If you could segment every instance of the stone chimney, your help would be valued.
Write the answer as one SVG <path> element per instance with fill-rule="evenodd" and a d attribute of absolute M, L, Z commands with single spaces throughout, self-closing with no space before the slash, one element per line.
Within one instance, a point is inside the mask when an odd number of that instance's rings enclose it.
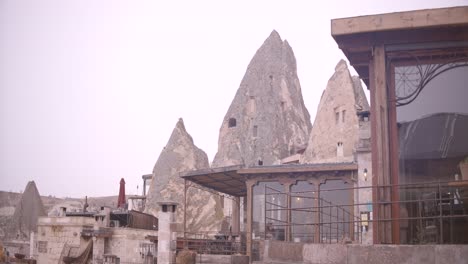
<path fill-rule="evenodd" d="M 176 210 L 179 203 L 171 202 L 157 202 L 160 207 L 158 218 L 159 223 L 158 234 L 158 249 L 157 258 L 159 264 L 167 264 L 174 263 L 175 259 L 175 249 L 172 245 L 176 240 Z"/>

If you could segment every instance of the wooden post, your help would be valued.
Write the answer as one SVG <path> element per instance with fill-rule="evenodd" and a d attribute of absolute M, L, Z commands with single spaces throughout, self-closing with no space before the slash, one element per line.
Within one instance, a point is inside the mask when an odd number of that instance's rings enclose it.
<path fill-rule="evenodd" d="M 232 216 L 232 232 L 234 235 L 238 235 L 240 230 L 240 197 L 234 197 L 233 201 Z"/>
<path fill-rule="evenodd" d="M 398 129 L 396 125 L 397 121 L 396 112 L 395 99 L 396 95 L 395 86 L 395 73 L 393 65 L 389 65 L 389 69 L 387 69 L 390 73 L 390 77 L 388 89 L 389 89 L 388 94 L 390 101 L 394 105 L 389 105 L 388 125 L 389 135 L 389 150 L 391 157 L 392 162 L 390 168 L 390 181 L 392 185 L 391 192 L 391 197 L 392 203 L 391 207 L 392 225 L 392 244 L 400 244 L 400 204 L 394 202 L 400 200 L 399 190 L 399 186 L 397 186 L 399 182 L 399 163 L 398 165 L 399 157 L 398 146 L 399 142 L 398 135 Z"/>
<path fill-rule="evenodd" d="M 291 222 L 292 224 L 292 216 L 291 203 L 292 205 L 291 196 L 291 184 L 292 183 L 288 182 L 284 184 L 284 189 L 286 193 L 286 206 L 287 204 L 286 217 L 287 225 L 285 231 L 285 240 L 286 242 L 290 242 L 291 240 L 292 234 Z"/>
<path fill-rule="evenodd" d="M 247 219 L 246 240 L 246 252 L 250 259 L 250 262 L 252 262 L 252 240 L 253 240 L 252 236 L 253 212 L 253 188 L 254 182 L 250 180 L 249 179 L 246 183 L 247 191 Z"/>
<path fill-rule="evenodd" d="M 187 212 L 186 214 L 187 208 L 187 190 L 188 188 L 187 181 L 188 180 L 184 179 L 184 216 L 183 225 L 183 229 L 184 235 L 183 233 L 184 241 L 184 249 L 187 245 L 186 244 L 186 218 Z"/>
<path fill-rule="evenodd" d="M 373 190 L 373 199 L 374 203 L 373 210 L 374 219 L 373 228 L 373 233 L 374 243 L 392 243 L 392 226 L 388 221 L 382 222 L 378 220 L 382 219 L 388 219 L 392 217 L 391 203 L 385 204 L 378 204 L 375 202 L 380 202 L 391 201 L 391 188 L 387 187 L 379 187 L 382 185 L 387 185 L 391 184 L 389 159 L 390 155 L 389 150 L 389 139 L 388 108 L 386 63 L 385 46 L 382 44 L 373 47 L 373 57 L 370 66 L 371 109 L 371 129 L 372 151 L 373 183 L 376 187 Z"/>
<path fill-rule="evenodd" d="M 314 216 L 315 231 L 314 232 L 314 243 L 321 243 L 320 238 L 321 234 L 320 233 L 320 214 L 321 210 L 320 205 L 320 187 L 321 183 L 319 181 L 315 181 L 314 183 L 316 190 L 313 194 L 313 211 L 315 211 Z"/>

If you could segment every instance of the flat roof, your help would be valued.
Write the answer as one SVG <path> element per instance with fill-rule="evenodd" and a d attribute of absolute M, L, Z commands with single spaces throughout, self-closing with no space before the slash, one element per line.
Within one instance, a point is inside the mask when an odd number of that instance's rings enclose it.
<path fill-rule="evenodd" d="M 358 164 L 350 162 L 348 163 L 332 163 L 310 164 L 290 164 L 282 165 L 260 166 L 245 168 L 241 166 L 233 166 L 185 172 L 180 173 L 180 177 L 187 180 L 216 191 L 238 197 L 242 197 L 247 195 L 246 182 L 249 178 L 264 174 L 273 175 L 282 175 L 286 174 L 291 175 L 297 174 L 332 171 L 354 171 L 358 169 Z"/>
<path fill-rule="evenodd" d="M 144 174 L 146 175 L 142 175 L 142 179 L 147 180 L 148 179 L 152 179 L 153 174 Z"/>
<path fill-rule="evenodd" d="M 369 64 L 373 57 L 373 47 L 380 45 L 384 45 L 386 50 L 398 50 L 437 49 L 449 47 L 468 47 L 468 6 L 460 6 L 445 8 L 420 10 L 363 16 L 335 19 L 331 20 L 331 34 L 334 39 L 360 77 L 369 89 Z"/>
<path fill-rule="evenodd" d="M 408 29 L 425 28 L 439 26 L 448 26 L 459 25 L 468 23 L 468 6 L 457 6 L 459 7 L 454 7 L 408 11 L 380 14 L 362 16 L 346 18 L 340 18 L 331 20 L 331 32 L 333 36 L 358 33 Z"/>
<path fill-rule="evenodd" d="M 217 168 L 209 169 L 204 169 L 200 170 L 181 173 L 180 177 L 189 181 L 196 183 L 200 185 L 214 190 L 220 192 L 231 195 L 237 197 L 246 196 L 245 177 L 237 173 L 238 168 L 239 170 L 243 166 L 230 166 L 226 167 Z"/>

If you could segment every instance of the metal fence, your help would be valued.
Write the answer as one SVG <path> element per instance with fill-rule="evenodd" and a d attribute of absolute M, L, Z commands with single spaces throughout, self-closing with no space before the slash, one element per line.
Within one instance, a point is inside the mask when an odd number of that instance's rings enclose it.
<path fill-rule="evenodd" d="M 364 235 L 371 231 L 374 223 L 385 225 L 397 223 L 399 239 L 401 244 L 468 244 L 468 181 L 455 181 L 453 182 L 424 182 L 405 184 L 339 188 L 301 192 L 282 192 L 266 186 L 264 196 L 264 239 L 271 239 L 301 242 L 326 243 L 352 242 L 361 243 Z M 332 197 L 343 196 L 343 192 L 351 192 L 355 195 L 345 202 L 334 202 Z M 366 191 L 379 199 L 367 201 L 359 201 L 359 194 Z M 395 213 L 388 216 L 376 215 L 376 211 L 384 207 L 388 208 L 392 207 Z M 294 199 L 301 200 L 300 206 L 291 206 Z M 286 202 L 281 205 L 274 202 L 275 198 Z M 324 199 L 325 195 L 332 199 Z"/>

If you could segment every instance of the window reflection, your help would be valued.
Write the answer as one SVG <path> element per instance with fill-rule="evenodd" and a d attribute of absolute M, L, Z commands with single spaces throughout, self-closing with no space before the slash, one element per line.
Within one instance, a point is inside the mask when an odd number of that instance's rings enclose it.
<path fill-rule="evenodd" d="M 286 210 L 287 206 L 286 201 L 286 196 L 283 185 L 277 182 L 261 182 L 254 186 L 253 193 L 253 226 L 252 226 L 254 238 L 263 238 L 267 235 L 276 240 L 284 240 L 285 232 Z"/>
<path fill-rule="evenodd" d="M 322 243 L 335 243 L 346 240 L 353 239 L 353 235 L 351 233 L 353 225 L 351 222 L 354 218 L 352 195 L 352 189 L 348 189 L 353 186 L 341 180 L 327 180 L 325 183 L 320 185 L 320 196 L 319 200 L 320 212 L 320 234 Z"/>
<path fill-rule="evenodd" d="M 397 108 L 397 121 L 399 141 L 400 171 L 400 182 L 437 181 L 444 181 L 453 180 L 455 174 L 459 173 L 457 164 L 468 155 L 468 67 L 450 69 L 429 82 L 411 103 Z M 414 91 L 417 80 L 413 78 L 411 82 L 412 89 L 408 83 L 404 84 L 405 78 L 395 76 L 395 86 L 397 98 L 405 96 Z M 402 68 L 406 69 L 403 73 L 415 72 L 407 69 L 416 67 L 396 67 L 396 74 Z M 407 76 L 406 80 L 411 79 Z"/>
<path fill-rule="evenodd" d="M 397 129 L 399 144 L 399 183 L 450 182 L 462 179 L 468 180 L 468 175 L 461 177 L 460 162 L 468 156 L 468 67 L 461 67 L 447 70 L 431 80 L 421 89 L 421 69 L 426 70 L 435 65 L 425 65 L 421 66 L 407 66 L 395 68 L 395 81 Z M 459 194 L 458 190 L 443 190 L 434 185 L 415 185 L 400 191 L 400 218 L 407 218 L 400 220 L 400 243 L 420 244 L 435 243 L 468 243 L 467 235 L 468 231 L 465 227 L 468 223 L 466 218 L 442 218 L 436 219 L 430 217 L 447 214 L 456 215 L 458 211 L 463 212 L 467 209 L 460 199 L 456 199 L 455 194 Z M 444 206 L 436 199 L 443 199 Z M 422 219 L 410 219 L 413 217 L 422 217 Z"/>
<path fill-rule="evenodd" d="M 312 243 L 314 238 L 314 233 L 315 229 L 314 222 L 314 217 L 317 212 L 317 208 L 314 208 L 315 204 L 314 198 L 315 192 L 315 186 L 306 181 L 298 181 L 297 184 L 291 186 L 291 206 L 292 210 L 291 217 L 291 222 L 296 225 L 292 225 L 292 238 L 294 242 L 305 242 Z"/>

